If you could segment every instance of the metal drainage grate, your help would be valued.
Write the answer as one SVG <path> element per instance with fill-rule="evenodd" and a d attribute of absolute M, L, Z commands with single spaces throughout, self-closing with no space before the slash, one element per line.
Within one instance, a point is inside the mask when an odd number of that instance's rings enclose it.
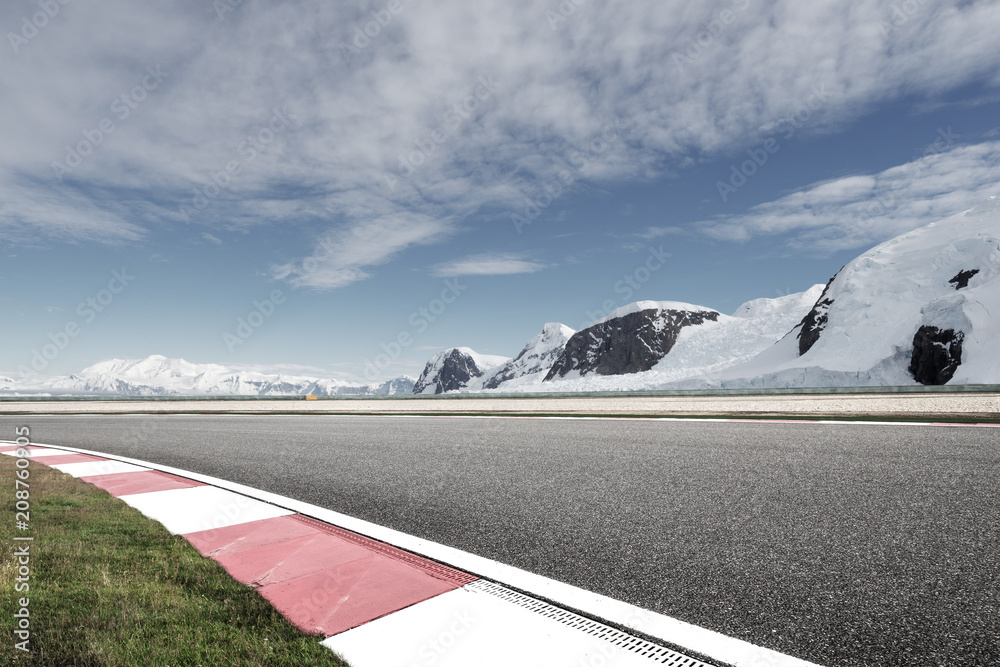
<path fill-rule="evenodd" d="M 569 627 L 586 633 L 618 647 L 635 653 L 669 667 L 714 667 L 707 663 L 626 633 L 611 627 L 542 601 L 517 592 L 496 583 L 481 579 L 466 586 L 465 589 L 489 594 L 558 622 Z"/>

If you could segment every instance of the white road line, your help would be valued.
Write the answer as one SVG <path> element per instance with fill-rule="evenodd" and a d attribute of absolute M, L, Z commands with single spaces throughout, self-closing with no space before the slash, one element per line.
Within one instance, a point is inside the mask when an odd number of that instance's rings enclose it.
<path fill-rule="evenodd" d="M 614 626 L 625 628 L 670 644 L 681 647 L 735 667 L 817 667 L 812 663 L 768 649 L 592 592 L 486 558 L 310 504 L 218 478 L 135 459 L 71 447 L 60 447 L 65 450 L 105 457 L 131 465 L 154 469 L 201 482 L 324 521 L 499 583 Z"/>
<path fill-rule="evenodd" d="M 808 424 L 871 426 L 956 427 L 977 428 L 1000 428 L 1000 423 L 969 423 L 938 421 L 929 422 L 820 419 L 806 419 L 794 414 L 785 419 L 742 417 L 732 418 L 710 417 L 630 416 L 624 414 L 620 416 L 538 415 L 481 414 L 471 415 L 453 414 L 369 413 L 359 412 L 330 414 L 318 412 L 312 413 L 277 414 L 257 413 L 152 413 L 88 414 L 39 413 L 29 416 L 86 418 L 129 417 L 137 418 L 160 417 L 244 418 L 249 417 L 288 418 L 315 417 L 366 417 L 424 419 L 430 418 L 443 419 L 525 419 L 548 420 L 616 421 L 673 422 L 771 424 Z M 13 441 L 0 441 L 5 444 L 14 444 Z"/>
<path fill-rule="evenodd" d="M 560 415 L 512 415 L 496 414 L 492 415 L 418 414 L 377 414 L 354 413 L 334 416 L 369 416 L 395 418 L 481 419 L 520 419 L 553 420 L 610 421 L 679 422 L 714 423 L 778 424 L 814 424 L 837 425 L 888 426 L 952 427 L 1000 428 L 1000 424 L 984 423 L 917 422 L 905 421 L 870 421 L 806 419 L 791 418 L 787 419 L 759 418 L 670 417 L 590 416 Z M 309 415 L 281 415 L 279 416 L 298 417 Z M 238 417 L 253 415 L 229 415 Z"/>

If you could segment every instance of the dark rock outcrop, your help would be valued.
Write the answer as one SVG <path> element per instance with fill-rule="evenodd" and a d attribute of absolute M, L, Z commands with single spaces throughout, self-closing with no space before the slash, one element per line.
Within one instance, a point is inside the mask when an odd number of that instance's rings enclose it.
<path fill-rule="evenodd" d="M 949 382 L 962 362 L 962 350 L 965 333 L 952 329 L 942 330 L 937 327 L 924 325 L 918 330 L 913 339 L 913 349 L 909 371 L 916 381 L 924 385 L 943 385 Z"/>
<path fill-rule="evenodd" d="M 434 393 L 439 394 L 460 389 L 466 387 L 471 379 L 483 375 L 483 370 L 479 368 L 474 359 L 455 347 L 433 358 L 427 364 L 423 372 L 416 382 L 413 388 L 413 394 L 423 394 L 430 385 L 435 387 Z"/>
<path fill-rule="evenodd" d="M 957 291 L 967 287 L 971 279 L 980 272 L 979 269 L 973 269 L 971 270 L 964 270 L 959 273 L 949 281 L 949 284 L 954 284 Z"/>
<path fill-rule="evenodd" d="M 839 273 L 830 280 L 811 311 L 805 316 L 800 324 L 800 330 L 798 335 L 799 343 L 799 355 L 801 356 L 807 353 L 819 339 L 828 321 L 828 313 L 835 300 L 826 297 L 830 288 Z"/>
<path fill-rule="evenodd" d="M 513 362 L 520 361 L 521 357 L 519 356 L 507 364 L 502 368 L 493 376 L 486 381 L 483 385 L 484 389 L 495 389 L 505 382 L 509 381 L 518 377 L 517 369 Z"/>
<path fill-rule="evenodd" d="M 717 321 L 720 313 L 713 311 L 689 311 L 649 309 L 631 313 L 593 325 L 574 334 L 566 344 L 565 348 L 545 377 L 545 381 L 564 376 L 571 371 L 578 371 L 583 375 L 590 373 L 605 375 L 631 374 L 649 370 L 668 354 L 673 347 L 681 330 L 688 326 L 700 325 L 707 321 Z"/>

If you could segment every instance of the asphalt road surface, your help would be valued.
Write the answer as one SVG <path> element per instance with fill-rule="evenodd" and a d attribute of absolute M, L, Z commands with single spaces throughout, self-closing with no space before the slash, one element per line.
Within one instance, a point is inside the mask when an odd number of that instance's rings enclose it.
<path fill-rule="evenodd" d="M 485 556 L 824 665 L 1000 665 L 1000 429 L 962 427 L 334 416 L 150 416 L 0 417 L 0 438 L 13 439 L 13 425 L 30 424 L 33 440 L 134 457 L 212 475 L 292 497 Z"/>

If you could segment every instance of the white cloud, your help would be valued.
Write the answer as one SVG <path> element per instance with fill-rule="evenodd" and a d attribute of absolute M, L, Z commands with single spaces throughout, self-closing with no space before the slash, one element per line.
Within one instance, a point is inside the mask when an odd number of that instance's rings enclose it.
<path fill-rule="evenodd" d="M 956 147 L 903 164 L 873 175 L 856 175 L 814 184 L 776 200 L 755 206 L 745 214 L 723 216 L 697 224 L 703 232 L 716 239 L 742 242 L 754 237 L 791 235 L 788 245 L 791 249 L 824 252 L 864 247 L 965 210 L 1000 192 L 1000 142 L 987 142 L 974 145 Z"/>
<path fill-rule="evenodd" d="M 636 236 L 648 240 L 652 240 L 657 238 L 661 238 L 665 236 L 684 235 L 690 232 L 684 228 L 676 226 L 650 226 L 645 231 L 637 233 Z"/>
<path fill-rule="evenodd" d="M 369 275 L 366 268 L 387 262 L 400 252 L 411 246 L 433 242 L 449 234 L 451 230 L 449 222 L 421 216 L 400 214 L 393 216 L 386 216 L 362 223 L 345 225 L 323 235 L 317 242 L 315 251 L 305 259 L 272 267 L 273 278 L 288 280 L 295 286 L 322 289 L 336 289 L 364 279 Z"/>
<path fill-rule="evenodd" d="M 474 211 L 517 211 L 563 168 L 600 185 L 658 175 L 666 163 L 673 169 L 758 140 L 760 129 L 800 109 L 818 85 L 830 93 L 809 124 L 815 132 L 834 128 L 886 101 L 916 94 L 932 97 L 977 81 L 1000 83 L 1000 4 L 985 0 L 927 0 L 896 26 L 893 0 L 846 4 L 840 0 L 705 1 L 653 0 L 625 3 L 589 0 L 553 30 L 545 14 L 559 6 L 548 0 L 404 3 L 405 10 L 354 54 L 347 47 L 371 19 L 369 10 L 343 3 L 297 0 L 280 3 L 244 2 L 220 20 L 210 3 L 176 0 L 153 4 L 105 0 L 99 3 L 69 3 L 17 53 L 1 48 L 0 89 L 8 92 L 0 118 L 0 228 L 36 235 L 112 242 L 141 239 L 146 229 L 166 223 L 188 231 L 179 208 L 221 177 L 226 183 L 192 222 L 213 229 L 245 229 L 297 220 L 356 251 L 290 261 L 273 272 L 296 284 L 327 288 L 350 284 L 412 244 L 437 242 Z M 52 166 L 107 118 L 115 127 L 64 181 L 74 188 L 57 188 Z M 148 67 L 160 65 L 167 76 L 121 119 L 113 104 L 143 83 Z M 276 110 L 287 109 L 295 115 L 295 128 L 275 133 L 249 157 L 248 137 L 259 137 Z M 26 4 L 7 3 L 0 7 L 0 25 L 18 27 Z M 619 122 L 622 136 L 595 154 L 592 144 L 610 122 Z M 735 16 L 716 37 L 704 32 L 725 8 Z M 52 184 L 44 198 L 25 183 Z M 310 258 L 323 266 L 302 272 Z M 580 167 L 578 153 L 595 155 Z M 224 173 L 234 161 L 239 174 Z"/>
<path fill-rule="evenodd" d="M 98 203 L 83 193 L 64 185 L 39 183 L 7 174 L 6 180 L 0 173 L 0 233 L 6 242 L 31 242 L 41 236 L 51 239 L 68 240 L 72 242 L 88 241 L 115 244 L 141 241 L 147 235 L 143 227 L 130 221 L 114 205 Z"/>
<path fill-rule="evenodd" d="M 225 367 L 233 372 L 244 373 L 253 373 L 306 376 L 329 377 L 328 371 L 322 368 L 312 365 L 290 364 L 230 364 Z"/>
<path fill-rule="evenodd" d="M 432 268 L 432 274 L 437 277 L 451 277 L 485 275 L 508 275 L 532 273 L 545 269 L 546 265 L 524 259 L 520 254 L 486 253 L 471 256 L 458 260 L 437 265 Z"/>

